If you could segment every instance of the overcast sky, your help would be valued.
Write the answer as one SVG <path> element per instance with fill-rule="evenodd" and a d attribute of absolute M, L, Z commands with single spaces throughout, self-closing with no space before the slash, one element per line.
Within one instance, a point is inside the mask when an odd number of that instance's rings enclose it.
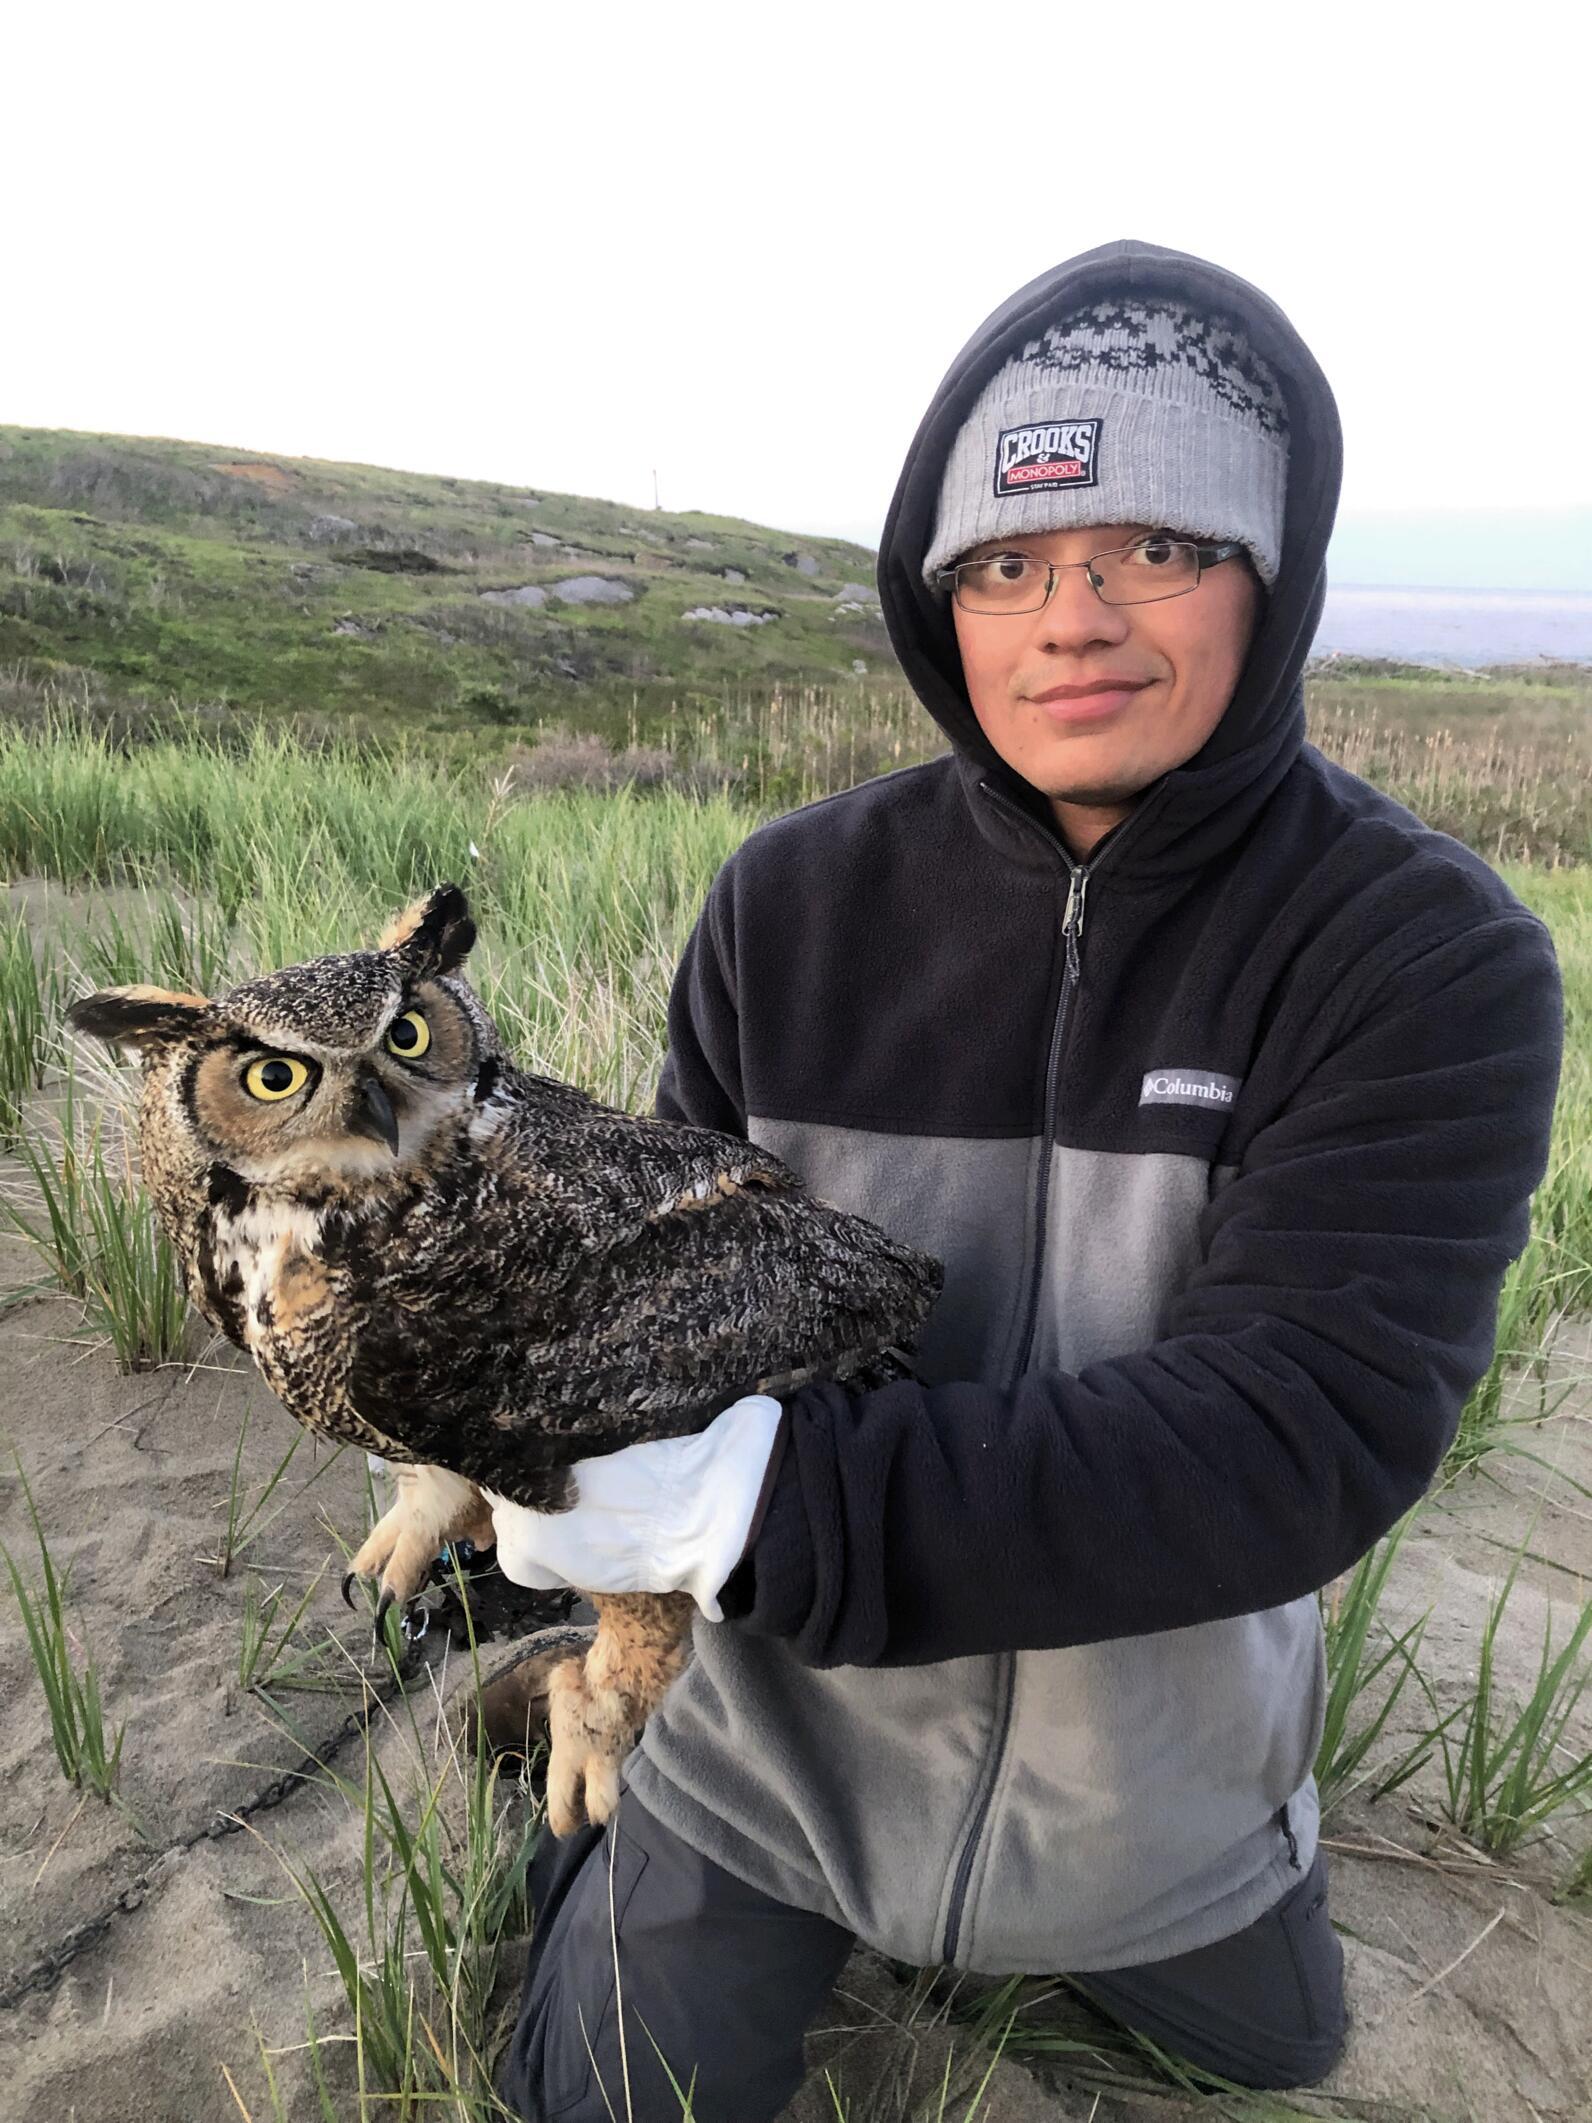
<path fill-rule="evenodd" d="M 1518 511 L 1583 511 L 1530 534 L 1525 581 L 1592 588 L 1592 316 L 1584 164 L 1587 9 L 1526 3 L 1470 21 L 1451 5 L 1125 5 L 1069 11 L 987 0 L 788 5 L 512 6 L 98 4 L 9 13 L 0 169 L 6 219 L 0 422 L 156 435 L 528 484 L 650 505 L 701 509 L 875 542 L 907 442 L 946 365 L 989 310 L 1040 270 L 1100 242 L 1127 235 L 1198 253 L 1260 284 L 1293 319 L 1335 386 L 1347 435 L 1343 515 L 1459 511 L 1445 560 L 1412 531 L 1407 581 L 1515 581 L 1526 552 Z"/>

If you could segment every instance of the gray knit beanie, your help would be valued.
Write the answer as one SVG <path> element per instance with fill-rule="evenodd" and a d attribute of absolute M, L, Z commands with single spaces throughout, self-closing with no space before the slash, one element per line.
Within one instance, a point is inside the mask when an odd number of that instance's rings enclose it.
<path fill-rule="evenodd" d="M 1285 403 L 1274 372 L 1249 344 L 1238 321 L 1218 313 L 1200 314 L 1175 301 L 1149 303 L 1115 297 L 1095 302 L 1061 317 L 997 372 L 979 397 L 951 447 L 942 480 L 934 532 L 921 572 L 931 588 L 936 571 L 992 537 L 1133 522 L 1246 546 L 1268 592 L 1274 583 L 1281 555 L 1288 453 Z"/>

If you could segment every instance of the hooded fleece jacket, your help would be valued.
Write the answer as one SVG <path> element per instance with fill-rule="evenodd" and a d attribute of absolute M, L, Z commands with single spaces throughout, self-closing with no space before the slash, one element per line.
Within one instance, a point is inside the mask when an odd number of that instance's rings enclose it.
<path fill-rule="evenodd" d="M 1549 933 L 1481 859 L 1306 744 L 1302 671 L 1322 607 L 1342 452 L 1330 386 L 1279 307 L 1240 277 L 1173 249 L 1117 240 L 1058 265 L 1004 303 L 953 362 L 911 444 L 884 530 L 878 584 L 903 670 L 953 750 L 762 826 L 717 874 L 675 980 L 657 1113 L 748 1137 L 780 1154 L 818 1194 L 942 1259 L 947 1280 L 919 1343 L 919 1377 L 862 1394 L 820 1385 L 789 1395 L 755 1540 L 723 1592 L 726 1623 L 696 1625 L 695 1655 L 627 1765 L 641 1803 L 694 1848 L 765 1892 L 840 1922 L 891 1955 L 994 1972 L 1110 1969 L 1182 1954 L 1240 1930 L 1278 1900 L 1314 1856 L 1326 1669 L 1316 1591 L 1353 1564 L 1426 1489 L 1490 1354 L 1499 1292 L 1545 1166 L 1563 1031 L 1560 983 Z M 973 717 L 947 603 L 919 580 L 947 449 L 988 375 L 1067 308 L 1118 291 L 1228 309 L 1282 380 L 1292 438 L 1281 568 L 1228 709 L 1201 752 L 1151 786 L 1084 862 L 1069 856 L 1043 797 L 1000 762 Z"/>

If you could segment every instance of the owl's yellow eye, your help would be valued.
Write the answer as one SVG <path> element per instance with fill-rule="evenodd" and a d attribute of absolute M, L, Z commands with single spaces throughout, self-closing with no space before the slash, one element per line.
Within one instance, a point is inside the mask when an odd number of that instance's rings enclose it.
<path fill-rule="evenodd" d="M 274 1102 L 288 1097 L 300 1090 L 309 1079 L 310 1071 L 305 1062 L 286 1056 L 274 1056 L 252 1062 L 244 1073 L 243 1082 L 250 1094 L 261 1101 Z"/>
<path fill-rule="evenodd" d="M 409 1010 L 401 1015 L 389 1028 L 386 1038 L 386 1044 L 390 1051 L 406 1059 L 415 1059 L 429 1048 L 431 1036 L 426 1020 L 418 1010 Z"/>

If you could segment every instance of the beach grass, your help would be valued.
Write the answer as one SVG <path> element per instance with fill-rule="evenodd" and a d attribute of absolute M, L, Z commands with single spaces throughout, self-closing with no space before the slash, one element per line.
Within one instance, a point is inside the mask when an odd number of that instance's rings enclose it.
<path fill-rule="evenodd" d="M 942 1975 L 933 1975 L 931 1996 L 945 1989 L 950 2016 L 966 2027 L 971 2037 L 967 2061 L 993 2054 L 1058 2066 L 1065 2072 L 1073 2100 L 1093 2093 L 1096 2102 L 1112 2097 L 1152 2113 L 1172 2094 L 1199 2099 L 1201 2111 L 1233 2123 L 1304 2123 L 1304 2118 L 1352 2114 L 1329 2099 L 1306 2110 L 1282 2094 L 1254 2090 L 1181 2057 L 1144 2032 L 1108 2017 L 1070 1976 L 1012 1976 L 992 1982 Z"/>
<path fill-rule="evenodd" d="M 151 1370 L 180 1357 L 189 1338 L 191 1312 L 179 1265 L 140 1181 L 130 1134 L 123 1130 L 109 1152 L 97 1131 L 90 1147 L 90 1166 L 83 1197 L 88 1213 L 87 1316 L 107 1337 L 123 1372 Z"/>
<path fill-rule="evenodd" d="M 495 2059 L 511 2022 L 500 1979 L 508 1947 L 532 1928 L 525 1876 L 543 1825 L 542 1809 L 501 1768 L 482 1739 L 467 1751 L 440 1718 L 434 1735 L 424 1733 L 404 1684 L 403 1648 L 395 1628 L 386 1633 L 380 1654 L 399 1691 L 383 1715 L 401 1753 L 391 1774 L 381 1761 L 380 1728 L 367 1723 L 358 1780 L 329 1765 L 319 1773 L 325 1789 L 347 1807 L 360 1835 L 358 1873 L 351 1899 L 337 1895 L 314 1868 L 279 1851 L 275 1854 L 308 1911 L 340 1981 L 352 2031 L 352 2068 L 328 2054 L 311 2018 L 308 2040 L 318 2089 L 352 2078 L 358 2111 L 407 2120 L 447 2113 L 461 2123 L 493 2123 L 512 2115 L 492 2088 Z M 461 1578 L 454 1572 L 467 1620 L 473 1685 L 480 1686 L 479 1653 Z M 270 2099 L 278 2102 L 268 2045 L 256 2036 Z"/>
<path fill-rule="evenodd" d="M 24 1117 L 13 1146 L 21 1172 L 0 1185 L 0 1217 L 31 1244 L 62 1292 L 82 1302 L 86 1326 L 109 1343 L 121 1371 L 149 1370 L 180 1357 L 191 1338 L 192 1315 L 179 1268 L 139 1177 L 130 1107 L 119 1094 L 97 1104 L 83 1100 L 71 1057 L 45 1079 L 54 1096 L 38 1117 Z"/>
<path fill-rule="evenodd" d="M 1507 1855 L 1563 1810 L 1581 1810 L 1592 1796 L 1592 1750 L 1573 1744 L 1568 1736 L 1581 1699 L 1592 1682 L 1592 1660 L 1584 1652 L 1592 1627 L 1592 1599 L 1585 1602 L 1555 1648 L 1553 1615 L 1547 1617 L 1535 1685 L 1523 1702 L 1501 1701 L 1495 1675 L 1497 1637 L 1521 1566 L 1521 1550 L 1490 1607 L 1482 1630 L 1474 1681 L 1459 1704 L 1429 1728 L 1425 1739 L 1441 1751 L 1445 1814 L 1463 1834 L 1495 1855 Z"/>
<path fill-rule="evenodd" d="M 1581 1284 L 1580 1264 L 1549 1266 L 1555 1251 L 1542 1226 L 1547 1219 L 1540 1189 L 1537 1208 L 1539 1222 L 1524 1250 L 1505 1274 L 1497 1312 L 1494 1351 L 1486 1371 L 1467 1397 L 1441 1473 L 1445 1483 L 1477 1470 L 1491 1452 L 1513 1453 L 1545 1465 L 1538 1448 L 1543 1424 L 1559 1412 L 1575 1391 L 1575 1380 L 1552 1383 L 1552 1357 L 1570 1308 L 1560 1301 L 1565 1284 Z M 1536 1388 L 1536 1406 L 1528 1413 L 1518 1413 L 1525 1381 Z"/>
<path fill-rule="evenodd" d="M 296 1426 L 285 1449 L 254 1493 L 249 1493 L 242 1480 L 243 1455 L 253 1416 L 253 1392 L 246 1400 L 234 1454 L 225 1506 L 225 1523 L 218 1552 L 201 1558 L 226 1579 L 235 1564 L 301 1496 L 335 1466 L 347 1448 L 342 1442 L 329 1443 L 329 1449 L 317 1450 L 328 1441 L 317 1439 L 312 1448 L 316 1462 L 301 1482 L 289 1488 L 283 1485 L 309 1432 Z"/>
<path fill-rule="evenodd" d="M 1561 1902 L 1574 1903 L 1592 1899 L 1592 1847 L 1588 1847 L 1572 1866 L 1560 1884 L 1555 1898 Z"/>
<path fill-rule="evenodd" d="M 69 1063 L 60 1071 L 57 1101 L 41 1120 L 25 1120 L 13 1142 L 20 1173 L 0 1190 L 0 1215 L 15 1233 L 27 1241 L 59 1292 L 86 1305 L 89 1301 L 91 1261 L 89 1235 L 91 1218 L 86 1200 L 90 1172 L 80 1145 L 80 1115 L 76 1073 Z"/>
<path fill-rule="evenodd" d="M 13 1147 L 20 1133 L 24 1100 L 43 1084 L 42 1048 L 48 1015 L 45 984 L 25 921 L 20 913 L 0 924 L 0 1149 Z"/>
<path fill-rule="evenodd" d="M 285 1582 L 268 1587 L 252 1573 L 245 1584 L 242 1629 L 237 1672 L 238 1688 L 245 1690 L 334 1690 L 341 1684 L 341 1659 L 335 1642 L 324 1637 L 304 1643 L 298 1636 L 311 1601 L 326 1573 L 324 1563 L 294 1605 L 288 1606 Z"/>
<path fill-rule="evenodd" d="M 1379 1621 L 1379 1610 L 1399 1547 L 1416 1515 L 1412 1511 L 1366 1555 L 1346 1578 L 1320 1595 L 1328 1681 L 1323 1731 L 1314 1767 L 1322 1818 L 1363 1781 L 1372 1780 L 1370 1762 L 1410 1677 L 1419 1670 L 1417 1657 L 1430 1611 L 1396 1635 Z M 1424 1738 L 1392 1764 L 1380 1763 L 1374 1774 L 1374 1790 L 1379 1796 L 1407 1782 L 1429 1760 L 1436 1741 Z M 1377 1706 L 1368 1717 L 1359 1716 L 1357 1706 L 1368 1696 Z"/>
<path fill-rule="evenodd" d="M 73 1631 L 67 1617 L 68 1577 L 56 1568 L 26 1475 L 17 1461 L 17 1472 L 39 1552 L 40 1581 L 31 1587 L 8 1549 L 0 1542 L 0 1555 L 9 1577 L 48 1714 L 52 1739 L 62 1775 L 71 1783 L 109 1803 L 116 1797 L 126 1725 L 107 1731 L 99 1677 L 92 1653 L 84 1651 L 80 1668 L 72 1652 Z"/>

